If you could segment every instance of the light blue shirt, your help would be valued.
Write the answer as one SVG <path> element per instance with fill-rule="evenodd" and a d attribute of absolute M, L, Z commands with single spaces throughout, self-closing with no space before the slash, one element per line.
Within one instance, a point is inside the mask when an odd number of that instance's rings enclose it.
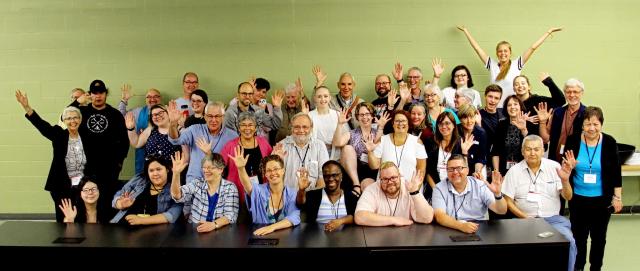
<path fill-rule="evenodd" d="M 253 185 L 251 195 L 245 194 L 247 198 L 246 197 L 247 206 L 252 216 L 253 222 L 255 224 L 273 224 L 273 222 L 269 220 L 270 215 L 267 211 L 269 203 L 270 194 L 268 182 L 263 184 Z M 295 204 L 297 192 L 295 189 L 285 186 L 284 191 L 282 214 L 282 218 L 289 220 L 294 226 L 300 224 L 300 211 Z M 279 221 L 283 219 L 278 219 Z"/>
<path fill-rule="evenodd" d="M 580 150 L 577 159 L 578 163 L 575 168 L 576 173 L 573 178 L 574 184 L 573 188 L 575 194 L 587 197 L 595 197 L 602 196 L 602 178 L 601 155 L 602 145 L 600 141 L 597 146 L 589 147 L 582 141 L 580 145 Z M 585 174 L 594 174 L 596 177 L 596 183 L 585 183 Z"/>
<path fill-rule="evenodd" d="M 183 130 L 178 139 L 172 139 L 170 136 L 168 141 L 175 145 L 188 145 L 190 150 L 190 158 L 186 181 L 189 183 L 196 179 L 203 179 L 201 167 L 202 166 L 201 161 L 205 155 L 196 145 L 196 140 L 201 137 L 204 138 L 212 144 L 212 153 L 219 153 L 226 144 L 228 142 L 237 137 L 238 137 L 237 133 L 223 126 L 218 134 L 214 135 L 210 134 L 206 124 L 194 124 Z"/>
<path fill-rule="evenodd" d="M 432 205 L 434 209 L 442 209 L 450 216 L 458 220 L 462 220 L 466 221 L 473 220 L 486 220 L 485 216 L 490 205 L 495 202 L 495 196 L 482 181 L 467 175 L 467 184 L 464 190 L 459 194 L 448 180 L 439 182 L 433 192 L 432 197 Z"/>

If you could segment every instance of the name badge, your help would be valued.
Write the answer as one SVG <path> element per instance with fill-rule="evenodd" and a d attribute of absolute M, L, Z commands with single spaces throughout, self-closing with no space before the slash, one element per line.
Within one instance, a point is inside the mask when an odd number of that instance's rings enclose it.
<path fill-rule="evenodd" d="M 540 202 L 541 198 L 540 194 L 533 192 L 529 192 L 526 199 L 528 202 L 532 202 L 536 203 Z"/>
<path fill-rule="evenodd" d="M 596 174 L 584 174 L 584 183 L 589 184 L 595 184 L 596 182 Z"/>
<path fill-rule="evenodd" d="M 82 176 L 73 176 L 75 177 L 71 177 L 71 182 L 72 186 L 77 186 L 81 180 Z"/>
<path fill-rule="evenodd" d="M 560 146 L 559 154 L 562 154 L 560 155 L 564 154 L 564 150 L 565 146 L 566 145 L 562 144 Z"/>
<path fill-rule="evenodd" d="M 259 181 L 257 176 L 253 176 L 249 178 L 251 179 L 250 180 L 253 185 L 259 185 Z"/>
<path fill-rule="evenodd" d="M 360 156 L 360 161 L 366 163 L 368 163 L 368 154 L 366 153 L 362 153 Z"/>
<path fill-rule="evenodd" d="M 508 170 L 517 163 L 514 161 L 507 161 L 506 165 L 506 169 Z"/>

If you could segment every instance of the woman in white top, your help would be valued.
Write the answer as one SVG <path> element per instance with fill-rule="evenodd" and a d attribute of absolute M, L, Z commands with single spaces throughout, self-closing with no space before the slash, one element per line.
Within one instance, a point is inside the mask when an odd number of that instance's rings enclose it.
<path fill-rule="evenodd" d="M 551 28 L 546 32 L 535 42 L 514 62 L 511 59 L 511 47 L 510 43 L 506 41 L 502 41 L 497 44 L 496 50 L 497 62 L 489 57 L 472 36 L 467 28 L 463 26 L 457 26 L 459 30 L 463 31 L 469 42 L 485 66 L 490 72 L 491 83 L 501 86 L 503 90 L 502 98 L 499 104 L 501 106 L 506 98 L 507 97 L 514 94 L 513 85 L 513 79 L 520 74 L 520 72 L 535 50 L 554 32 L 562 30 L 562 28 Z"/>
<path fill-rule="evenodd" d="M 454 102 L 456 91 L 461 90 L 459 91 L 465 90 L 473 93 L 473 98 L 471 103 L 474 107 L 479 108 L 482 106 L 481 98 L 479 92 L 471 88 L 474 86 L 471 74 L 468 68 L 464 65 L 459 65 L 454 67 L 451 73 L 450 86 L 445 88 L 442 90 L 444 97 L 445 106 L 452 109 L 456 108 Z M 432 66 L 434 73 L 432 85 L 437 85 L 441 76 L 444 71 L 444 65 L 440 59 L 436 58 L 432 60 Z"/>
<path fill-rule="evenodd" d="M 411 178 L 416 171 L 425 172 L 427 155 L 423 143 L 418 137 L 408 133 L 412 126 L 408 112 L 403 110 L 398 110 L 393 113 L 393 132 L 389 134 L 382 136 L 380 144 L 375 143 L 373 138 L 369 136 L 363 136 L 368 153 L 369 165 L 372 169 L 378 169 L 383 162 L 392 161 L 399 168 L 401 176 L 406 179 Z M 369 183 L 363 182 L 361 184 L 364 190 Z"/>
<path fill-rule="evenodd" d="M 340 150 L 332 145 L 333 138 L 338 122 L 338 117 L 340 112 L 330 108 L 329 105 L 331 98 L 329 89 L 325 86 L 320 86 L 314 89 L 313 98 L 316 108 L 308 113 L 313 123 L 312 136 L 320 140 L 325 143 L 329 154 L 329 159 L 334 160 L 338 160 L 340 157 Z M 348 126 L 343 129 L 349 129 Z"/>

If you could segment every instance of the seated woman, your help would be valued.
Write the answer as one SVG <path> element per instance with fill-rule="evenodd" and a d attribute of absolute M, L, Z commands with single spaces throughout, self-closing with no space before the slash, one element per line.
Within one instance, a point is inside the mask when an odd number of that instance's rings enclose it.
<path fill-rule="evenodd" d="M 185 185 L 181 186 L 179 178 L 173 178 L 171 184 L 171 196 L 177 203 L 192 202 L 189 223 L 198 224 L 197 232 L 209 232 L 235 222 L 238 216 L 239 206 L 239 201 L 237 187 L 231 182 L 222 178 L 222 174 L 224 170 L 225 166 L 224 160 L 220 154 L 215 153 L 207 156 L 202 160 L 202 167 L 204 179 L 198 179 Z M 178 165 L 185 165 L 189 162 L 178 152 L 172 158 L 174 168 Z"/>
<path fill-rule="evenodd" d="M 306 212 L 306 223 L 323 223 L 325 231 L 333 231 L 345 224 L 354 224 L 354 219 L 353 217 L 358 199 L 353 193 L 343 193 L 350 190 L 352 183 L 341 164 L 333 160 L 329 160 L 323 164 L 322 169 L 325 185 L 324 189 L 312 190 L 305 192 L 310 183 L 306 172 L 300 174 L 299 182 L 299 189 L 297 194 L 296 203 L 299 208 Z"/>
<path fill-rule="evenodd" d="M 371 182 L 377 177 L 377 170 L 371 169 L 369 165 L 366 147 L 363 141 L 363 137 L 370 137 L 374 138 L 374 142 L 379 142 L 382 136 L 383 128 L 389 119 L 389 116 L 385 111 L 378 120 L 374 118 L 374 108 L 372 104 L 365 102 L 358 104 L 355 108 L 355 115 L 358 125 L 355 129 L 349 131 L 347 124 L 350 118 L 345 110 L 339 116 L 338 121 L 333 138 L 333 146 L 342 148 L 341 158 L 340 159 L 353 183 L 354 192 L 359 195 L 361 194 L 360 180 Z M 376 120 L 378 129 L 373 128 L 373 120 Z"/>
<path fill-rule="evenodd" d="M 169 162 L 156 156 L 150 156 L 145 164 L 143 173 L 135 175 L 131 180 L 124 185 L 122 189 L 115 194 L 111 204 L 113 208 L 120 210 L 111 221 L 111 223 L 127 223 L 131 225 L 144 225 L 174 223 L 181 217 L 183 205 L 175 202 L 171 197 L 170 189 L 164 189 L 167 184 L 171 181 L 171 178 L 180 178 L 180 174 L 187 164 L 174 165 L 173 172 Z"/>
<path fill-rule="evenodd" d="M 232 159 L 236 165 L 242 183 L 247 197 L 246 201 L 253 220 L 253 224 L 268 224 L 267 226 L 263 226 L 254 231 L 254 235 L 265 235 L 278 230 L 295 226 L 300 223 L 300 212 L 295 203 L 296 197 L 296 191 L 284 185 L 284 180 L 285 172 L 284 163 L 281 157 L 277 155 L 270 155 L 263 158 L 261 167 L 268 182 L 261 184 L 253 184 L 250 180 L 245 168 L 249 157 L 245 156 L 242 148 L 238 146 Z"/>
<path fill-rule="evenodd" d="M 104 224 L 109 223 L 109 212 L 105 211 L 99 211 L 104 208 L 99 208 L 100 193 L 97 184 L 93 181 L 86 177 L 83 177 L 78 186 L 79 190 L 77 197 L 80 198 L 75 201 L 76 205 L 73 204 L 71 199 L 62 199 L 61 204 L 58 206 L 64 214 L 63 222 L 68 223 L 99 223 Z"/>
<path fill-rule="evenodd" d="M 15 95 L 18 102 L 26 112 L 25 116 L 40 133 L 46 138 L 50 140 L 53 148 L 53 157 L 44 189 L 50 192 L 51 197 L 54 203 L 54 207 L 57 222 L 63 222 L 64 214 L 57 206 L 61 205 L 61 199 L 66 198 L 70 198 L 74 193 L 72 187 L 79 184 L 80 180 L 84 175 L 84 170 L 87 163 L 87 159 L 84 150 L 84 145 L 79 133 L 79 127 L 82 121 L 82 116 L 80 110 L 75 107 L 69 107 L 65 108 L 62 114 L 62 120 L 67 128 L 65 129 L 57 125 L 52 125 L 41 118 L 29 104 L 27 94 L 17 90 Z"/>

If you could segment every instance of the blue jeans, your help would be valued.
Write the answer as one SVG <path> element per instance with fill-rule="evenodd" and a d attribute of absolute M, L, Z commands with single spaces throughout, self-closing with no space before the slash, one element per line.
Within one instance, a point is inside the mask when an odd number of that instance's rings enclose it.
<path fill-rule="evenodd" d="M 543 219 L 563 235 L 570 243 L 569 257 L 568 266 L 568 271 L 573 271 L 577 252 L 577 248 L 571 229 L 571 224 L 569 220 L 563 216 L 556 215 L 549 217 Z"/>

